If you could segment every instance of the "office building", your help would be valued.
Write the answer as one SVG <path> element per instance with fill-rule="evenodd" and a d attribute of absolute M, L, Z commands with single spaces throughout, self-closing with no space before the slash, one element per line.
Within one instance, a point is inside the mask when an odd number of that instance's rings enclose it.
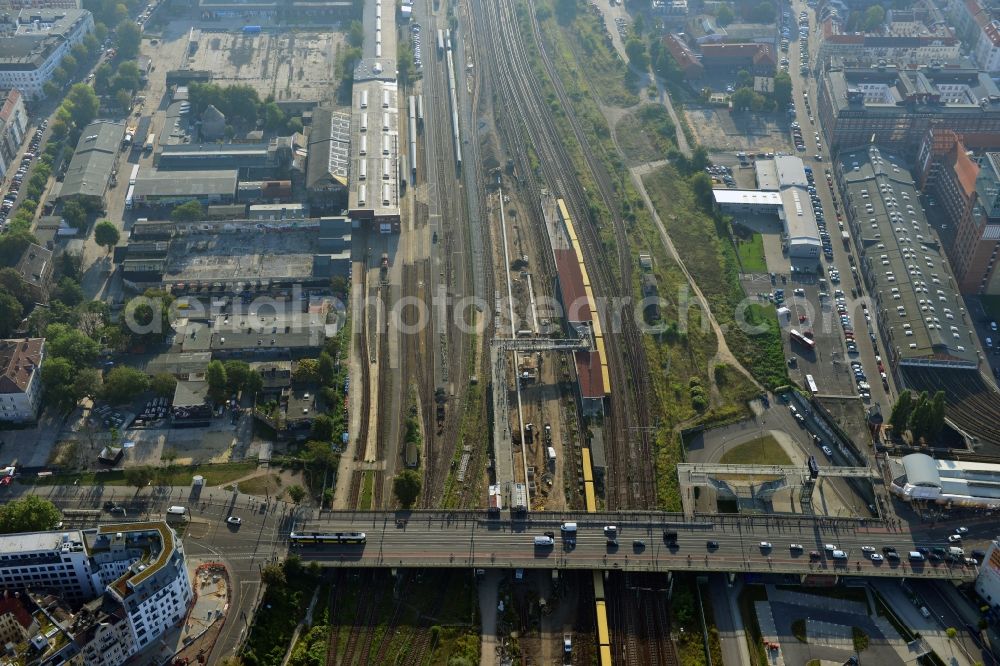
<path fill-rule="evenodd" d="M 926 67 L 912 70 L 886 66 L 871 68 L 853 68 L 835 67 L 825 70 L 820 77 L 817 110 L 829 146 L 834 151 L 873 143 L 911 159 L 915 158 L 919 147 L 929 129 L 951 130 L 957 133 L 1000 133 L 1000 90 L 985 71 Z"/>

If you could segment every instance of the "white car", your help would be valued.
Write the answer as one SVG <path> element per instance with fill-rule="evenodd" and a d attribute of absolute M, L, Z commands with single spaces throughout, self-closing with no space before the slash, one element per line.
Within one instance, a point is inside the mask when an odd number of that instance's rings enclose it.
<path fill-rule="evenodd" d="M 968 528 L 963 526 L 964 527 L 959 527 L 955 529 L 956 534 L 961 535 L 967 534 L 970 530 Z"/>
<path fill-rule="evenodd" d="M 229 516 L 225 521 L 229 524 L 238 526 L 242 524 L 242 518 L 234 516 Z"/>
<path fill-rule="evenodd" d="M 877 553 L 871 553 L 870 556 L 871 561 L 875 562 L 879 562 L 883 561 L 883 557 L 881 554 Z"/>
<path fill-rule="evenodd" d="M 963 537 L 959 534 L 954 534 L 949 536 L 948 537 L 948 542 L 950 543 L 954 543 L 961 542 Z"/>
<path fill-rule="evenodd" d="M 772 544 L 770 542 L 766 541 L 761 541 L 759 545 L 760 549 L 763 550 L 769 550 L 772 548 Z"/>
<path fill-rule="evenodd" d="M 875 553 L 876 549 L 872 546 L 865 545 L 867 546 L 861 546 L 861 551 L 865 553 Z"/>

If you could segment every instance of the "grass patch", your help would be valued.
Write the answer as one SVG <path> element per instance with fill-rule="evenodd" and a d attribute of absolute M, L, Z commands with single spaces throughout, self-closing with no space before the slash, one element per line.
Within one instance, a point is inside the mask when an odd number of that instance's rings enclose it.
<path fill-rule="evenodd" d="M 725 452 L 719 461 L 724 464 L 742 464 L 747 465 L 751 464 L 770 465 L 791 465 L 791 460 L 779 443 L 772 435 L 764 435 L 734 447 Z"/>
<path fill-rule="evenodd" d="M 736 251 L 743 272 L 756 272 L 758 273 L 767 272 L 767 268 L 763 243 L 763 236 L 759 233 L 754 233 L 749 240 L 737 239 Z"/>
<path fill-rule="evenodd" d="M 258 464 L 254 461 L 244 462 L 192 465 L 184 466 L 174 465 L 152 468 L 156 484 L 164 486 L 189 486 L 194 475 L 202 475 L 205 479 L 205 486 L 222 486 L 257 470 Z M 67 485 L 94 486 L 126 486 L 125 472 L 120 470 L 58 474 L 47 477 L 18 477 L 20 482 L 37 485 Z"/>
<path fill-rule="evenodd" d="M 796 639 L 803 643 L 807 643 L 806 620 L 801 618 L 793 621 L 791 625 L 791 630 Z"/>
<path fill-rule="evenodd" d="M 373 501 L 374 479 L 374 471 L 368 470 L 363 472 L 361 492 L 360 493 L 359 510 L 370 510 Z"/>
<path fill-rule="evenodd" d="M 746 631 L 750 656 L 754 666 L 763 666 L 769 663 L 767 657 L 754 605 L 755 601 L 767 601 L 765 587 L 757 585 L 746 585 L 738 597 L 738 603 Z"/>
<path fill-rule="evenodd" d="M 634 111 L 629 112 L 618 121 L 615 130 L 616 140 L 629 163 L 641 163 L 665 159 L 668 150 L 675 147 L 676 129 L 665 107 L 658 104 L 644 104 Z"/>
<path fill-rule="evenodd" d="M 280 495 L 282 483 L 280 478 L 277 474 L 271 473 L 267 473 L 262 475 L 241 481 L 237 484 L 240 492 L 245 494 L 276 497 Z M 226 488 L 231 489 L 232 485 Z"/>

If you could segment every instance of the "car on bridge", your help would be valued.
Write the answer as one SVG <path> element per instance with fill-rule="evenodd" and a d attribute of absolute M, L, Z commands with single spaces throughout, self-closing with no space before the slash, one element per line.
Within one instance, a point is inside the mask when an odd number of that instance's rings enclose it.
<path fill-rule="evenodd" d="M 644 550 L 646 546 L 644 540 L 634 540 L 632 543 L 634 551 L 639 552 Z"/>
<path fill-rule="evenodd" d="M 772 545 L 770 542 L 766 541 L 761 541 L 759 544 L 760 549 L 763 551 L 768 551 L 772 549 Z"/>
<path fill-rule="evenodd" d="M 802 544 L 793 543 L 789 545 L 789 547 L 790 551 L 795 552 L 801 552 L 805 549 L 804 548 Z"/>
<path fill-rule="evenodd" d="M 864 553 L 868 554 L 875 553 L 876 551 L 875 547 L 868 545 L 866 545 L 861 547 L 861 551 Z"/>
<path fill-rule="evenodd" d="M 871 553 L 870 556 L 871 561 L 876 562 L 882 562 L 884 559 L 882 555 L 878 553 Z"/>
<path fill-rule="evenodd" d="M 709 550 L 717 550 L 719 547 L 719 542 L 714 540 L 709 540 L 706 544 L 706 548 Z"/>
<path fill-rule="evenodd" d="M 962 541 L 962 535 L 958 534 L 952 534 L 954 535 L 949 535 L 947 539 L 949 543 L 957 543 Z"/>

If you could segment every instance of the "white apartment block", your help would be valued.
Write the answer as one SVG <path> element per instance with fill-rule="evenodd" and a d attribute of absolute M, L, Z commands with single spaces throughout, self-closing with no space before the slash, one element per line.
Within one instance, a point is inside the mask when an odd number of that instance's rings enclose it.
<path fill-rule="evenodd" d="M 91 666 L 119 666 L 159 640 L 164 633 L 184 620 L 193 597 L 182 545 L 175 532 L 163 521 L 101 525 L 95 529 L 0 535 L 0 584 L 7 589 L 51 592 L 76 603 L 84 603 L 73 624 L 62 628 L 71 635 L 73 644 L 60 654 L 70 663 Z"/>
<path fill-rule="evenodd" d="M 44 97 L 43 86 L 49 81 L 65 55 L 87 35 L 94 30 L 93 17 L 89 11 L 78 9 L 23 9 L 14 17 L 6 16 L 0 17 L 0 89 L 17 88 L 28 101 Z"/>
<path fill-rule="evenodd" d="M 26 423 L 36 421 L 41 403 L 41 366 L 44 361 L 45 342 L 44 338 L 0 339 L 0 422 Z"/>

